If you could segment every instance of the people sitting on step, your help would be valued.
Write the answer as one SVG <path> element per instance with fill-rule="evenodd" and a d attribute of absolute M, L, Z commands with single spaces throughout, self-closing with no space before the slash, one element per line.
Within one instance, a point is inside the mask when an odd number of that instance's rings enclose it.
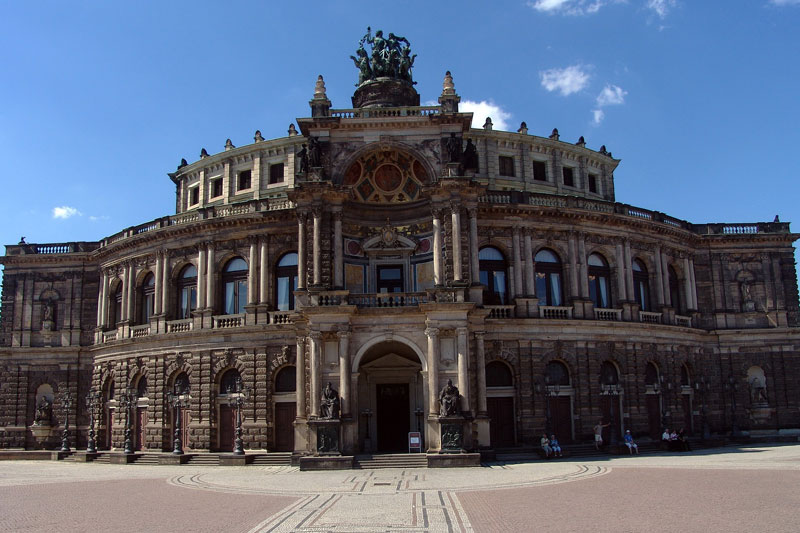
<path fill-rule="evenodd" d="M 562 449 L 555 435 L 556 434 L 551 434 L 549 441 L 550 441 L 550 445 L 552 452 L 555 457 L 562 457 Z"/>
<path fill-rule="evenodd" d="M 628 448 L 631 455 L 635 452 L 638 456 L 638 446 L 633 439 L 632 435 L 630 430 L 626 430 L 624 437 L 624 443 Z"/>
<path fill-rule="evenodd" d="M 543 434 L 540 440 L 540 444 L 543 451 L 545 455 L 545 458 L 549 459 L 552 455 L 553 451 L 550 445 L 550 441 L 546 434 Z"/>

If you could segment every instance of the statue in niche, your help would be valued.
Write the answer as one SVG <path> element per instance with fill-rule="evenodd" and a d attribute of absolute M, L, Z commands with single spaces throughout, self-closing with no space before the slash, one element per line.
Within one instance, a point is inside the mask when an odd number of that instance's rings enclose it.
<path fill-rule="evenodd" d="M 317 167 L 321 167 L 321 149 L 319 140 L 315 137 L 311 136 L 308 143 L 308 163 L 309 167 L 313 168 Z"/>
<path fill-rule="evenodd" d="M 743 311 L 751 312 L 755 310 L 755 304 L 752 297 L 752 280 L 745 278 L 740 281 L 740 290 L 742 301 L 742 305 Z"/>
<path fill-rule="evenodd" d="M 465 170 L 478 170 L 478 156 L 476 148 L 471 139 L 467 139 L 467 143 L 462 155 L 462 165 Z"/>
<path fill-rule="evenodd" d="M 52 416 L 52 401 L 46 396 L 42 396 L 36 406 L 36 412 L 34 420 L 34 425 L 44 425 L 48 426 L 51 424 Z"/>
<path fill-rule="evenodd" d="M 298 165 L 298 173 L 307 173 L 308 169 L 309 161 L 308 155 L 307 148 L 306 144 L 303 144 L 301 150 L 297 152 L 296 157 Z"/>
<path fill-rule="evenodd" d="M 333 388 L 330 382 L 328 382 L 322 393 L 320 405 L 320 417 L 324 419 L 338 419 L 340 412 L 340 400 L 338 392 Z"/>
<path fill-rule="evenodd" d="M 446 149 L 448 154 L 448 162 L 452 163 L 456 163 L 460 162 L 461 158 L 461 138 L 456 138 L 455 133 L 451 133 L 445 144 Z"/>
<path fill-rule="evenodd" d="M 766 392 L 766 387 L 764 381 L 759 377 L 755 375 L 750 382 L 750 391 L 751 403 L 755 405 L 764 405 L 768 404 Z"/>
<path fill-rule="evenodd" d="M 444 417 L 447 416 L 458 416 L 458 407 L 459 391 L 457 387 L 452 384 L 452 379 L 448 379 L 447 384 L 442 389 L 439 396 L 440 408 L 440 416 Z"/>

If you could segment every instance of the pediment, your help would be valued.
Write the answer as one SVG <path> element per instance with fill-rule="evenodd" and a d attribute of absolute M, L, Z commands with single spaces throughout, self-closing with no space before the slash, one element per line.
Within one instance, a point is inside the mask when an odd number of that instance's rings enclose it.
<path fill-rule="evenodd" d="M 392 353 L 387 354 L 360 366 L 366 369 L 378 368 L 383 369 L 389 368 L 408 369 L 420 369 L 422 364 L 413 362 L 402 356 Z"/>

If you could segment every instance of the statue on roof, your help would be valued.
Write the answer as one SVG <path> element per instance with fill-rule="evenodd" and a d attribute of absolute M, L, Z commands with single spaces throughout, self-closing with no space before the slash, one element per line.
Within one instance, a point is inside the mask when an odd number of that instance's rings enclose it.
<path fill-rule="evenodd" d="M 376 30 L 374 37 L 369 26 L 367 32 L 361 39 L 355 56 L 350 56 L 359 71 L 359 80 L 358 85 L 380 78 L 391 78 L 405 81 L 414 84 L 411 72 L 416 54 L 412 55 L 409 41 L 404 37 L 391 33 L 385 38 L 382 30 Z M 365 45 L 370 45 L 370 52 L 366 50 Z"/>

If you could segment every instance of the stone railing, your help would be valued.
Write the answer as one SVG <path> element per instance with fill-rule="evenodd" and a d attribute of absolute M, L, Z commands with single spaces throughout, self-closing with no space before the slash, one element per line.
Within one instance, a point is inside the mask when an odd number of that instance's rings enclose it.
<path fill-rule="evenodd" d="M 416 292 L 412 293 L 385 293 L 363 294 L 350 294 L 348 299 L 350 303 L 358 307 L 369 308 L 403 307 L 416 306 L 422 303 L 428 303 L 428 295 L 424 292 Z"/>
<path fill-rule="evenodd" d="M 398 117 L 427 116 L 439 114 L 442 109 L 438 106 L 409 106 L 405 107 L 381 108 L 332 109 L 330 111 L 330 116 L 336 118 L 352 119 L 357 118 L 389 118 Z"/>
<path fill-rule="evenodd" d="M 539 306 L 540 316 L 541 318 L 552 319 L 572 319 L 573 309 L 574 308 L 565 306 Z"/>
<path fill-rule="evenodd" d="M 516 306 L 510 305 L 488 305 L 484 307 L 489 310 L 489 314 L 487 318 L 492 319 L 505 319 L 514 318 L 515 314 L 514 311 Z"/>
<path fill-rule="evenodd" d="M 168 333 L 178 333 L 192 331 L 194 321 L 190 318 L 186 319 L 181 319 L 177 320 L 167 321 L 166 325 Z"/>
<path fill-rule="evenodd" d="M 140 325 L 131 326 L 130 331 L 130 338 L 141 338 L 146 337 L 150 335 L 150 324 L 144 324 Z"/>
<path fill-rule="evenodd" d="M 118 339 L 118 334 L 117 330 L 113 330 L 111 331 L 106 331 L 102 332 L 102 342 L 105 343 L 115 341 Z"/>
<path fill-rule="evenodd" d="M 691 317 L 679 315 L 675 315 L 675 325 L 679 326 L 688 327 L 692 327 L 692 321 Z"/>
<path fill-rule="evenodd" d="M 295 315 L 295 311 L 269 311 L 269 324 L 277 325 L 284 324 L 291 324 Z"/>
<path fill-rule="evenodd" d="M 48 254 L 65 254 L 90 252 L 98 249 L 101 243 L 93 242 L 71 242 L 67 243 L 25 244 L 9 245 L 6 246 L 6 255 L 9 256 L 35 254 L 43 255 Z"/>
<path fill-rule="evenodd" d="M 610 321 L 622 321 L 622 309 L 598 308 L 593 308 L 595 320 Z"/>
<path fill-rule="evenodd" d="M 333 306 L 346 305 L 348 302 L 348 297 L 349 291 L 341 290 L 343 291 L 325 291 L 317 293 L 309 293 L 310 305 L 323 306 Z"/>
<path fill-rule="evenodd" d="M 214 329 L 236 328 L 245 325 L 245 313 L 236 314 L 215 316 L 212 317 L 212 325 Z"/>
<path fill-rule="evenodd" d="M 640 321 L 644 323 L 660 324 L 662 320 L 662 313 L 658 312 L 654 312 L 640 311 L 639 313 Z"/>

